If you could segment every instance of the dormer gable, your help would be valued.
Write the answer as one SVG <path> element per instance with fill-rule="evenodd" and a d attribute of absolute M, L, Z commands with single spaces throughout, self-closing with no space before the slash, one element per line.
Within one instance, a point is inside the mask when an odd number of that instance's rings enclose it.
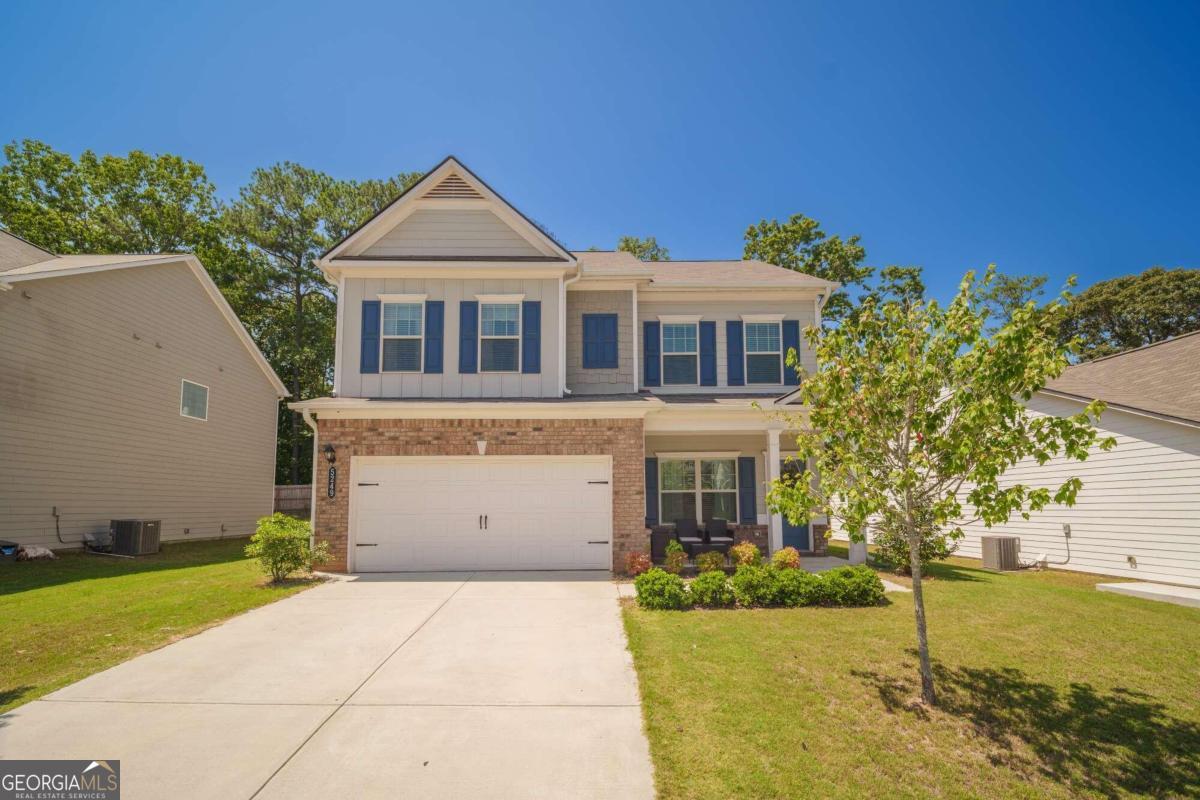
<path fill-rule="evenodd" d="M 321 259 L 324 264 L 335 262 L 540 262 L 575 263 L 575 257 L 454 157 L 449 156 L 377 214 L 328 251 Z"/>

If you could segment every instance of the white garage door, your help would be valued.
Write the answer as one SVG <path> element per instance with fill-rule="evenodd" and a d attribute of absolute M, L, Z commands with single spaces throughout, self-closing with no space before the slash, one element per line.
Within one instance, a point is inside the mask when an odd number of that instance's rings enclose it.
<path fill-rule="evenodd" d="M 543 569 L 611 569 L 611 470 L 609 457 L 523 457 L 488 456 L 482 457 L 356 457 L 352 465 L 352 569 L 357 572 Z"/>

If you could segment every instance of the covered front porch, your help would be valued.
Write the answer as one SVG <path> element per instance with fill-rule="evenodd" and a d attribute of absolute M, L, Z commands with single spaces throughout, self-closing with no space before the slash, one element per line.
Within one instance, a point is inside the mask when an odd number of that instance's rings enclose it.
<path fill-rule="evenodd" d="M 788 421 L 771 397 L 707 397 L 699 398 L 665 398 L 664 408 L 647 416 L 645 426 L 646 527 L 653 557 L 661 557 L 665 542 L 682 534 L 690 558 L 706 550 L 728 549 L 729 543 L 752 542 L 767 556 L 785 547 L 793 547 L 806 556 L 824 556 L 826 548 L 828 524 L 824 518 L 796 526 L 778 514 L 770 514 L 766 502 L 767 490 L 785 471 L 803 468 L 795 459 L 794 439 L 788 431 Z M 695 544 L 697 534 L 703 542 Z"/>

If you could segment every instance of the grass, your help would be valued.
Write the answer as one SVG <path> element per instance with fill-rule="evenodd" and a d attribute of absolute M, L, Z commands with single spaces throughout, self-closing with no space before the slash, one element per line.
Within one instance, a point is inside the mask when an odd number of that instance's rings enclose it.
<path fill-rule="evenodd" d="M 1093 585 L 1108 578 L 1060 571 L 994 574 L 963 558 L 935 566 L 924 587 L 940 704 L 932 710 L 920 704 L 911 595 L 890 594 L 890 605 L 876 608 L 647 612 L 627 602 L 623 616 L 639 679 L 660 798 L 893 798 L 1192 797 L 1200 795 L 1200 610 L 1098 592 Z"/>
<path fill-rule="evenodd" d="M 0 695 L 0 712 L 30 701 L 103 669 L 201 630 L 234 615 L 299 592 L 314 582 L 298 580 L 277 586 L 267 583 L 256 563 L 243 556 L 244 538 L 164 545 L 160 554 L 132 560 L 68 551 L 54 561 L 0 562 Z"/>

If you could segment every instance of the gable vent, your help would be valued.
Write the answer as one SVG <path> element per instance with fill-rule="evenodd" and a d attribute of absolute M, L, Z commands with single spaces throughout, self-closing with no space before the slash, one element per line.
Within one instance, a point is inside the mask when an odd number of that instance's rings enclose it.
<path fill-rule="evenodd" d="M 437 199 L 484 199 L 482 195 L 457 174 L 451 174 L 425 193 L 424 198 Z"/>

